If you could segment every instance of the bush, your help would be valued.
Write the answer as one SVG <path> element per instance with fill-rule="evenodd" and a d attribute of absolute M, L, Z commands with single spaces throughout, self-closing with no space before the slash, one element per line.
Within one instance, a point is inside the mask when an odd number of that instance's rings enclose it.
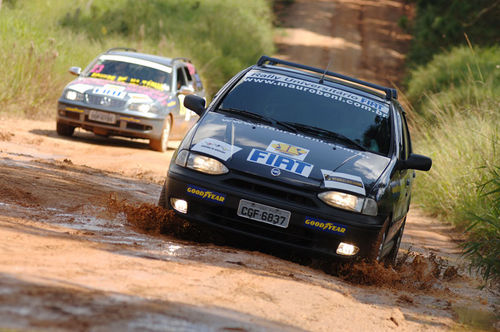
<path fill-rule="evenodd" d="M 463 245 L 465 255 L 471 259 L 471 267 L 477 270 L 483 277 L 486 281 L 491 280 L 495 283 L 500 283 L 500 166 L 484 166 L 489 172 L 490 179 L 479 186 L 479 195 L 487 208 L 483 215 L 477 215 L 475 211 L 470 211 L 472 224 L 467 228 L 466 233 L 470 235 L 470 240 Z"/>
<path fill-rule="evenodd" d="M 416 17 L 412 26 L 413 36 L 412 45 L 408 57 L 411 66 L 424 64 L 431 60 L 433 56 L 457 45 L 464 45 L 466 41 L 464 35 L 466 34 L 472 43 L 479 46 L 489 46 L 498 44 L 500 40 L 500 31 L 498 27 L 498 17 L 500 17 L 500 3 L 496 0 L 478 0 L 474 1 L 452 0 L 414 0 L 416 4 Z"/>
<path fill-rule="evenodd" d="M 498 280 L 499 265 L 499 187 L 498 168 L 500 164 L 499 141 L 500 136 L 499 89 L 500 84 L 499 47 L 494 47 L 474 50 L 460 47 L 435 57 L 429 64 L 413 71 L 408 95 L 415 105 L 413 119 L 415 138 L 415 145 L 422 153 L 430 155 L 433 160 L 433 166 L 430 171 L 419 176 L 416 183 L 415 200 L 425 210 L 452 222 L 460 229 L 466 231 L 469 239 L 464 246 L 464 252 L 471 260 L 471 267 L 481 272 L 484 278 Z"/>
<path fill-rule="evenodd" d="M 185 56 L 192 58 L 207 83 L 208 93 L 213 93 L 232 76 L 243 68 L 255 63 L 262 54 L 273 52 L 271 3 L 265 0 L 251 1 L 238 1 L 216 0 L 207 1 L 165 0 L 152 0 L 148 1 L 126 0 L 114 1 L 108 0 L 94 3 L 88 10 L 78 8 L 67 13 L 61 21 L 62 25 L 77 31 L 85 31 L 93 40 L 102 41 L 112 35 L 122 36 L 140 45 L 146 39 L 159 45 L 160 54 L 168 57 Z"/>
<path fill-rule="evenodd" d="M 135 48 L 141 51 L 170 57 L 185 56 L 192 58 L 204 80 L 208 95 L 212 94 L 230 77 L 243 68 L 256 62 L 260 55 L 273 52 L 271 3 L 266 0 L 247 1 L 215 0 L 206 1 L 184 0 L 153 0 L 149 1 L 113 0 L 96 1 L 76 0 L 70 2 L 62 0 L 39 0 L 25 1 L 6 0 L 0 11 L 0 62 L 7 65 L 0 66 L 0 76 L 6 78 L 0 82 L 0 113 L 5 114 L 16 114 L 31 117 L 43 117 L 54 116 L 56 104 L 64 86 L 73 78 L 66 72 L 70 66 L 84 67 L 98 54 L 111 47 L 124 46 Z"/>
<path fill-rule="evenodd" d="M 410 74 L 410 80 L 408 86 L 407 97 L 418 112 L 426 117 L 430 116 L 432 111 L 437 109 L 449 113 L 457 111 L 462 112 L 470 112 L 471 104 L 481 112 L 480 107 L 483 103 L 494 101 L 500 94 L 500 47 L 496 46 L 485 48 L 474 49 L 465 46 L 454 48 L 447 52 L 435 56 L 431 62 L 414 70 Z M 496 108 L 495 104 L 484 105 L 485 108 Z"/>

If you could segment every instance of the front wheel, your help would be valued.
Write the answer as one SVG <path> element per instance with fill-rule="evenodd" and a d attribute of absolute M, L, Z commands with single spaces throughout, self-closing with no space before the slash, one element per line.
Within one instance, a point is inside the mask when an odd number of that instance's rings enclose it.
<path fill-rule="evenodd" d="M 388 264 L 395 265 L 396 265 L 396 260 L 399 249 L 400 248 L 401 240 L 403 236 L 404 229 L 406 222 L 406 217 L 402 225 L 397 234 L 395 237 L 395 242 L 391 250 L 386 257 L 385 260 Z"/>
<path fill-rule="evenodd" d="M 159 139 L 155 139 L 151 138 L 149 144 L 152 149 L 156 151 L 162 152 L 166 152 L 168 148 L 169 134 L 170 136 L 171 126 L 171 122 L 169 118 L 168 117 L 165 121 L 162 131 L 161 137 Z"/>
<path fill-rule="evenodd" d="M 158 203 L 158 206 L 165 208 L 167 208 L 166 200 L 165 185 L 165 183 L 162 187 L 162 188 Z"/>
<path fill-rule="evenodd" d="M 57 134 L 61 136 L 71 137 L 73 135 L 75 128 L 75 127 L 68 125 L 63 123 L 57 122 L 56 127 Z"/>

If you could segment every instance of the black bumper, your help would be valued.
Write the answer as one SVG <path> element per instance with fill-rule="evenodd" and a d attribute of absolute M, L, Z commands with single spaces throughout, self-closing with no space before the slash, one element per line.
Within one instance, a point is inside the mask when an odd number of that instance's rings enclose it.
<path fill-rule="evenodd" d="M 168 208 L 173 209 L 170 202 L 170 198 L 180 198 L 188 201 L 188 211 L 185 215 L 174 210 L 180 217 L 258 239 L 272 242 L 281 246 L 299 250 L 314 255 L 346 258 L 335 253 L 340 242 L 353 244 L 361 250 L 355 257 L 367 257 L 373 249 L 375 241 L 385 219 L 381 217 L 371 217 L 352 213 L 332 208 L 323 203 L 316 198 L 316 193 L 311 193 L 274 184 L 264 179 L 249 178 L 242 174 L 232 173 L 220 176 L 214 176 L 206 175 L 172 164 L 165 183 L 165 200 Z M 285 210 L 290 211 L 291 215 L 288 227 L 284 228 L 238 216 L 237 211 L 241 199 L 247 200 Z M 188 192 L 188 187 L 213 192 L 210 196 L 203 198 Z"/>

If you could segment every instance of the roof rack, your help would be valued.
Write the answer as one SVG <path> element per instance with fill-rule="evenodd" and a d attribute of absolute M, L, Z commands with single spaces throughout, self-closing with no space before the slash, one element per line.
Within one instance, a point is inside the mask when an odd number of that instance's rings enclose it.
<path fill-rule="evenodd" d="M 172 63 L 178 61 L 183 61 L 191 63 L 191 60 L 189 58 L 181 57 L 175 57 L 177 58 L 173 58 L 172 61 L 171 59 Z"/>
<path fill-rule="evenodd" d="M 388 100 L 393 99 L 391 98 L 397 99 L 397 93 L 396 89 L 381 86 L 373 83 L 367 82 L 354 78 L 337 73 L 323 70 L 318 68 L 287 61 L 275 58 L 269 57 L 264 55 L 258 60 L 257 65 L 261 66 L 268 62 L 273 65 L 279 64 L 286 65 L 286 66 L 299 68 L 333 77 L 339 78 L 343 80 L 352 82 L 361 85 L 385 92 L 385 98 Z"/>
<path fill-rule="evenodd" d="M 137 52 L 137 50 L 133 48 L 123 47 L 114 47 L 116 48 L 111 48 L 106 51 L 106 53 L 108 53 L 112 51 L 126 51 Z"/>

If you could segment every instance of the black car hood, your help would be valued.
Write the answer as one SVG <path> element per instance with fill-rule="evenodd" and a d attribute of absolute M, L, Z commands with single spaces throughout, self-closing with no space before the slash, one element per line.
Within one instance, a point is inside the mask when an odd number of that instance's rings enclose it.
<path fill-rule="evenodd" d="M 210 112 L 201 119 L 191 143 L 191 150 L 196 151 L 216 157 L 224 162 L 228 169 L 301 186 L 314 186 L 320 188 L 331 188 L 363 195 L 370 193 L 377 180 L 390 162 L 389 158 L 372 153 L 355 150 L 332 142 L 326 141 L 299 133 L 295 133 L 270 126 L 229 116 L 220 113 Z"/>

